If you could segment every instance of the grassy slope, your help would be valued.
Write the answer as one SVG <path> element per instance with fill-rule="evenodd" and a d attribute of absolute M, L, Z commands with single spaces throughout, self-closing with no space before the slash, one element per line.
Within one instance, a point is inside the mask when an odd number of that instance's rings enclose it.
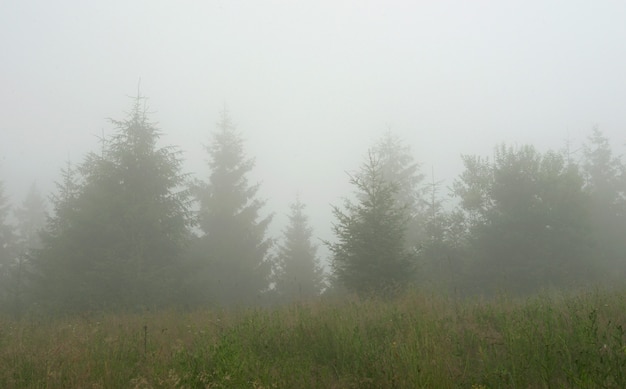
<path fill-rule="evenodd" d="M 626 387 L 626 302 L 623 295 L 595 292 L 566 297 L 543 295 L 523 302 L 503 298 L 493 301 L 461 301 L 416 293 L 412 293 L 392 303 L 380 301 L 355 301 L 310 303 L 276 309 L 241 312 L 202 312 L 188 313 L 164 312 L 142 315 L 110 315 L 54 320 L 0 321 L 0 388 L 7 388 L 170 388 L 174 387 L 199 388 L 371 388 L 402 387 L 447 388 Z"/>

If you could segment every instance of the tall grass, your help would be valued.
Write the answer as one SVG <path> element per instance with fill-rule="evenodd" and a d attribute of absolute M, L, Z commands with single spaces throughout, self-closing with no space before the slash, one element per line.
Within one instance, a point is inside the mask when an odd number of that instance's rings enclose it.
<path fill-rule="evenodd" d="M 181 313 L 173 311 L 136 315 L 98 315 L 49 320 L 33 318 L 19 322 L 0 320 L 0 388 L 395 388 L 626 388 L 626 305 L 624 294 L 595 291 L 566 296 L 546 293 L 527 300 L 510 299 L 503 296 L 495 300 L 461 300 L 415 292 L 393 301 L 353 299 L 296 304 L 275 309 Z"/>

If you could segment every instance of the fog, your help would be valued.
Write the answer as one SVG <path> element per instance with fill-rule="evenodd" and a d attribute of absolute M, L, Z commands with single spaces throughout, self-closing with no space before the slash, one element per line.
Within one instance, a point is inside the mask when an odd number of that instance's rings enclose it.
<path fill-rule="evenodd" d="M 577 148 L 596 124 L 622 152 L 625 140 L 626 66 L 626 4 L 620 2 L 464 1 L 425 2 L 385 1 L 250 2 L 224 1 L 106 1 L 4 1 L 0 6 L 0 176 L 13 203 L 20 203 L 34 180 L 48 194 L 68 157 L 78 164 L 89 151 L 98 150 L 98 137 L 113 131 L 107 118 L 123 118 L 140 83 L 141 93 L 148 97 L 152 117 L 163 132 L 162 144 L 175 144 L 185 152 L 185 171 L 205 180 L 208 174 L 203 146 L 208 143 L 220 110 L 226 105 L 244 138 L 247 155 L 257 159 L 253 179 L 262 182 L 259 195 L 268 201 L 263 211 L 276 213 L 269 233 L 277 236 L 285 225 L 288 206 L 299 192 L 317 237 L 331 239 L 331 206 L 352 191 L 345 172 L 357 169 L 368 149 L 388 128 L 405 140 L 427 174 L 433 169 L 437 179 L 449 185 L 462 168 L 460 154 L 489 155 L 496 143 L 533 144 L 542 150 L 563 148 L 568 138 Z"/>

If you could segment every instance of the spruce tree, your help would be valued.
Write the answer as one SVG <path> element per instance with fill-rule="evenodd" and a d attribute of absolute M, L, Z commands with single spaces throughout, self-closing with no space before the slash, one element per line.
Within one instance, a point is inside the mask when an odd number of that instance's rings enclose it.
<path fill-rule="evenodd" d="M 376 144 L 373 151 L 381 165 L 383 179 L 396 184 L 397 188 L 395 198 L 398 203 L 405 206 L 409 221 L 407 226 L 406 241 L 407 249 L 416 249 L 422 245 L 425 238 L 424 224 L 427 217 L 426 210 L 428 201 L 426 200 L 427 188 L 422 184 L 425 177 L 421 170 L 420 164 L 416 162 L 411 152 L 411 148 L 396 134 L 391 131 L 387 131 Z"/>
<path fill-rule="evenodd" d="M 593 238 L 595 245 L 595 257 L 602 264 L 605 274 L 610 274 L 607 278 L 619 284 L 626 273 L 626 241 L 623 234 L 626 229 L 626 167 L 619 156 L 615 156 L 608 139 L 596 126 L 583 148 L 583 170 L 585 178 L 585 191 L 589 194 L 591 201 L 590 214 L 593 227 Z"/>
<path fill-rule="evenodd" d="M 265 236 L 267 228 L 271 220 L 271 216 L 261 217 L 260 212 L 265 202 L 256 197 L 260 184 L 249 185 L 247 176 L 254 167 L 254 160 L 246 157 L 241 136 L 235 128 L 227 111 L 223 109 L 211 143 L 206 147 L 210 175 L 207 182 L 200 181 L 196 184 L 195 193 L 199 206 L 197 221 L 201 234 L 196 240 L 191 254 L 195 265 L 194 272 L 196 276 L 194 283 L 201 303 L 211 303 L 221 305 L 248 305 L 260 303 L 262 294 L 268 289 L 271 265 L 267 255 L 273 241 Z"/>
<path fill-rule="evenodd" d="M 52 239 L 59 236 L 69 228 L 73 219 L 74 221 L 74 214 L 77 210 L 77 203 L 82 186 L 77 170 L 74 164 L 68 158 L 65 167 L 60 170 L 61 180 L 55 182 L 56 191 L 51 194 L 50 199 L 53 209 L 46 222 L 46 227 L 40 234 L 40 239 Z"/>
<path fill-rule="evenodd" d="M 51 293 L 62 309 L 82 310 L 104 308 L 140 309 L 171 304 L 177 301 L 182 279 L 181 255 L 189 237 L 189 215 L 185 175 L 181 174 L 180 153 L 172 147 L 157 147 L 160 132 L 148 119 L 145 98 L 138 96 L 135 100 L 131 111 L 125 120 L 111 120 L 116 129 L 113 136 L 105 139 L 100 153 L 90 153 L 78 169 L 79 178 L 75 180 L 72 172 L 66 172 L 55 208 L 56 214 L 50 221 L 39 260 L 49 291 L 59 286 L 60 293 Z"/>
<path fill-rule="evenodd" d="M 4 192 L 4 187 L 2 182 L 0 182 L 0 309 L 9 310 L 12 304 L 11 281 L 12 270 L 15 266 L 17 257 L 16 248 L 16 239 L 14 226 L 10 223 L 9 218 L 11 206 Z"/>
<path fill-rule="evenodd" d="M 440 291 L 442 287 L 449 287 L 453 292 L 456 288 L 458 282 L 462 276 L 463 260 L 465 253 L 465 226 L 463 214 L 457 212 L 451 212 L 446 209 L 440 194 L 441 181 L 435 181 L 434 174 L 428 186 L 429 194 L 429 200 L 424 213 L 423 235 L 418 252 L 419 260 L 419 270 L 418 279 L 420 286 L 429 285 Z"/>
<path fill-rule="evenodd" d="M 454 183 L 453 192 L 460 200 L 460 208 L 465 214 L 469 229 L 468 244 L 474 260 L 471 278 L 466 286 L 473 292 L 495 292 L 499 290 L 522 294 L 532 293 L 544 287 L 574 287 L 594 280 L 595 272 L 590 262 L 589 221 L 589 199 L 583 191 L 583 180 L 577 166 L 568 162 L 565 156 L 554 152 L 539 153 L 533 146 L 511 147 L 501 145 L 495 149 L 493 163 L 487 159 L 474 156 L 464 156 L 465 170 Z"/>
<path fill-rule="evenodd" d="M 41 242 L 39 233 L 41 229 L 45 227 L 46 221 L 46 202 L 36 185 L 32 184 L 21 206 L 14 211 L 17 222 L 17 230 L 20 243 L 20 251 L 25 253 L 29 250 L 40 248 Z"/>
<path fill-rule="evenodd" d="M 188 180 L 181 167 L 182 163 L 181 152 L 173 146 L 157 147 L 161 133 L 149 120 L 144 98 L 140 96 L 135 99 L 133 109 L 127 119 L 111 121 L 117 129 L 107 148 L 106 159 L 101 167 L 105 171 L 102 184 L 113 191 L 111 195 L 115 202 L 111 210 L 118 213 L 119 232 L 121 239 L 117 256 L 122 259 L 128 279 L 132 303 L 146 306 L 176 302 L 181 296 L 177 296 L 182 276 L 182 254 L 188 244 L 190 220 Z"/>
<path fill-rule="evenodd" d="M 349 180 L 356 187 L 357 203 L 345 199 L 344 210 L 333 206 L 333 214 L 337 220 L 333 227 L 337 242 L 327 244 L 332 254 L 332 264 L 336 279 L 348 289 L 364 296 L 375 295 L 393 295 L 402 290 L 414 278 L 416 255 L 413 250 L 406 248 L 406 232 L 410 217 L 407 206 L 398 202 L 398 184 L 384 178 L 383 164 L 372 151 L 360 171 Z"/>
<path fill-rule="evenodd" d="M 319 296 L 324 285 L 323 269 L 317 256 L 317 246 L 311 242 L 313 231 L 309 224 L 307 215 L 304 213 L 305 205 L 299 198 L 291 205 L 291 212 L 289 216 L 289 224 L 283 233 L 283 242 L 279 245 L 276 260 L 276 290 L 281 301 L 291 301 Z"/>
<path fill-rule="evenodd" d="M 9 217 L 11 210 L 11 206 L 6 195 L 4 193 L 4 186 L 2 182 L 0 182 L 0 265 L 6 265 L 11 263 L 15 258 L 15 231 L 14 226 L 9 222 Z"/>
<path fill-rule="evenodd" d="M 17 318 L 21 317 L 23 311 L 28 303 L 30 291 L 32 293 L 33 269 L 32 257 L 35 252 L 41 248 L 40 230 L 44 228 L 46 220 L 46 204 L 36 185 L 33 184 L 21 206 L 13 211 L 17 222 L 16 259 L 10 269 L 9 279 L 7 283 L 10 293 L 10 297 L 13 314 Z"/>
<path fill-rule="evenodd" d="M 55 182 L 56 190 L 49 196 L 52 207 L 51 213 L 47 218 L 45 228 L 40 231 L 41 248 L 34 250 L 32 259 L 34 270 L 34 289 L 36 301 L 44 302 L 48 310 L 61 310 L 68 306 L 68 301 L 73 301 L 80 282 L 79 272 L 74 269 L 76 256 L 66 254 L 77 252 L 81 243 L 74 239 L 72 226 L 76 224 L 78 208 L 77 204 L 82 186 L 76 169 L 68 158 L 65 167 L 61 169 L 61 180 Z M 72 306 L 72 309 L 79 310 L 78 306 Z"/>

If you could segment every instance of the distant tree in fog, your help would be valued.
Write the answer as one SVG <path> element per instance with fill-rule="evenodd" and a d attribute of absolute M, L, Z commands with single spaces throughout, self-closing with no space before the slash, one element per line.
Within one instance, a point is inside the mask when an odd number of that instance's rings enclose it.
<path fill-rule="evenodd" d="M 52 239 L 57 238 L 69 229 L 72 221 L 75 217 L 74 213 L 78 211 L 78 200 L 82 186 L 79 175 L 75 167 L 69 159 L 65 167 L 60 170 L 61 177 L 60 181 L 55 182 L 56 191 L 51 194 L 50 199 L 53 207 L 51 215 L 47 218 L 45 230 L 40 233 L 40 239 Z"/>
<path fill-rule="evenodd" d="M 260 212 L 265 202 L 256 197 L 259 184 L 249 184 L 247 176 L 254 167 L 254 160 L 246 157 L 242 139 L 232 122 L 228 112 L 223 110 L 211 143 L 207 146 L 209 174 L 208 182 L 198 181 L 194 193 L 199 205 L 197 220 L 201 234 L 193 243 L 191 253 L 194 277 L 192 283 L 202 303 L 208 302 L 221 305 L 242 304 L 254 304 L 259 303 L 262 293 L 268 289 L 271 264 L 267 254 L 273 242 L 266 235 L 267 228 L 271 220 L 271 216 L 261 217 Z"/>
<path fill-rule="evenodd" d="M 53 307 L 65 310 L 88 310 L 102 308 L 121 308 L 130 309 L 167 305 L 176 301 L 182 280 L 181 254 L 189 238 L 190 214 L 188 208 L 188 192 L 185 188 L 187 177 L 180 172 L 181 163 L 180 152 L 171 147 L 156 147 L 160 133 L 148 119 L 145 98 L 137 96 L 127 119 L 111 121 L 117 130 L 112 136 L 105 139 L 100 152 L 89 154 L 76 172 L 70 167 L 64 172 L 54 204 L 55 213 L 49 221 L 47 230 L 43 235 L 43 247 L 36 259 L 46 297 Z"/>
<path fill-rule="evenodd" d="M 447 210 L 441 193 L 441 182 L 435 181 L 434 174 L 428 187 L 428 202 L 423 214 L 423 233 L 418 252 L 419 261 L 418 268 L 418 282 L 420 286 L 430 286 L 436 289 L 447 288 L 449 292 L 456 291 L 460 280 L 465 276 L 464 271 L 467 252 L 467 223 L 463 214 L 457 210 Z"/>
<path fill-rule="evenodd" d="M 32 249 L 38 249 L 41 245 L 40 232 L 46 223 L 46 201 L 35 184 L 32 184 L 21 206 L 13 211 L 17 221 L 17 231 L 20 243 L 20 247 L 21 251 L 26 251 Z"/>
<path fill-rule="evenodd" d="M 4 187 L 2 182 L 0 182 L 0 308 L 3 310 L 10 310 L 12 305 L 10 282 L 12 270 L 16 263 L 17 256 L 16 247 L 16 239 L 14 227 L 9 220 L 11 206 L 7 198 L 4 193 Z"/>
<path fill-rule="evenodd" d="M 276 258 L 276 272 L 275 276 L 276 290 L 281 301 L 290 301 L 319 296 L 324 286 L 324 274 L 317 253 L 317 246 L 312 243 L 312 229 L 309 225 L 308 218 L 304 212 L 305 206 L 299 198 L 291 205 L 291 212 L 289 216 L 289 223 L 283 234 L 283 241 L 278 247 Z"/>
<path fill-rule="evenodd" d="M 71 269 L 76 265 L 76 258 L 72 255 L 65 255 L 69 252 L 78 252 L 81 242 L 74 238 L 74 230 L 77 218 L 78 208 L 78 200 L 82 184 L 79 180 L 78 172 L 68 159 L 65 167 L 61 169 L 61 180 L 55 182 L 56 190 L 50 197 L 52 208 L 51 214 L 47 218 L 45 228 L 40 232 L 41 248 L 35 251 L 32 260 L 35 271 L 35 278 L 34 289 L 36 302 L 45 302 L 47 306 L 56 309 L 63 309 L 65 299 L 72 295 L 77 284 L 81 282 L 77 272 Z"/>
<path fill-rule="evenodd" d="M 453 185 L 453 192 L 460 201 L 460 207 L 469 226 L 469 247 L 473 257 L 472 268 L 473 277 L 468 285 L 475 290 L 486 291 L 506 290 L 510 292 L 525 293 L 533 292 L 543 287 L 558 287 L 577 286 L 594 278 L 594 269 L 590 257 L 589 197 L 583 192 L 583 180 L 577 165 L 567 161 L 563 155 L 552 152 L 540 153 L 532 146 L 508 147 L 501 145 L 494 150 L 494 161 L 475 156 L 463 156 L 465 169 Z"/>
<path fill-rule="evenodd" d="M 30 188 L 25 199 L 20 207 L 14 209 L 14 213 L 17 224 L 17 229 L 15 251 L 15 259 L 8 269 L 8 280 L 4 283 L 9 292 L 11 304 L 11 309 L 15 317 L 19 318 L 26 308 L 25 305 L 28 304 L 33 281 L 33 268 L 32 257 L 41 247 L 40 231 L 46 225 L 46 202 L 34 183 Z"/>
<path fill-rule="evenodd" d="M 593 228 L 592 236 L 596 247 L 594 251 L 596 259 L 605 267 L 604 271 L 608 273 L 615 282 L 621 284 L 626 273 L 626 241 L 625 237 L 626 225 L 626 167 L 620 158 L 614 155 L 609 141 L 596 126 L 592 132 L 583 148 L 583 169 L 585 180 L 585 189 L 591 199 L 591 207 L 590 211 Z"/>
<path fill-rule="evenodd" d="M 332 265 L 335 279 L 349 290 L 365 296 L 372 295 L 393 295 L 407 285 L 414 277 L 416 257 L 414 250 L 408 249 L 406 243 L 407 226 L 411 219 L 407 204 L 398 201 L 399 186 L 397 182 L 385 179 L 384 166 L 375 152 L 370 151 L 367 159 L 356 174 L 350 177 L 350 182 L 356 189 L 356 201 L 345 200 L 342 208 L 334 206 L 333 213 L 336 219 L 333 228 L 337 242 L 326 242 L 332 254 Z"/>
<path fill-rule="evenodd" d="M 397 190 L 395 196 L 397 203 L 406 207 L 406 214 L 409 218 L 405 240 L 407 248 L 414 249 L 420 246 L 425 238 L 424 224 L 427 217 L 426 210 L 428 203 L 426 196 L 427 187 L 423 185 L 425 175 L 421 172 L 420 164 L 416 162 L 412 154 L 410 146 L 406 145 L 400 137 L 391 131 L 387 131 L 377 142 L 372 150 L 381 165 L 382 176 L 385 180 L 395 183 Z"/>

